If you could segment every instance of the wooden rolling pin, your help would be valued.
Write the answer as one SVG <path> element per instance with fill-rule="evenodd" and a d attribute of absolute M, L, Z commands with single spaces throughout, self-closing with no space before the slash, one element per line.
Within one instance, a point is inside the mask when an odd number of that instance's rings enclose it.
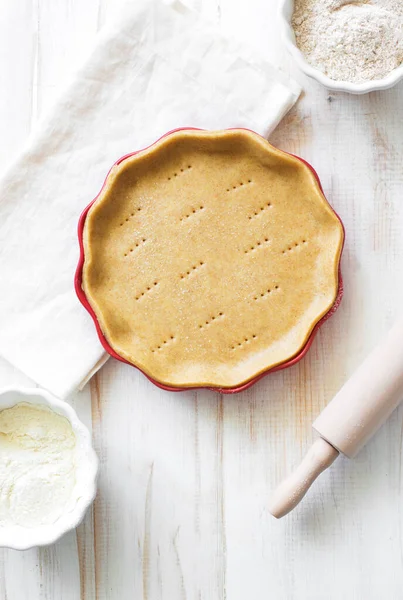
<path fill-rule="evenodd" d="M 403 318 L 396 322 L 385 338 L 371 353 L 314 422 L 313 427 L 320 437 L 314 443 L 298 468 L 286 479 L 281 483 L 272 496 L 269 505 L 270 512 L 277 518 L 281 518 L 297 506 L 320 473 L 330 466 L 341 453 L 350 458 L 354 457 L 387 419 L 403 398 Z"/>

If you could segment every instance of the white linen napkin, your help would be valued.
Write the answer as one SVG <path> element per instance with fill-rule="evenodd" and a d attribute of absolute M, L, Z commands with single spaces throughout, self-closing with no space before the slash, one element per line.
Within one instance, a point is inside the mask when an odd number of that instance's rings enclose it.
<path fill-rule="evenodd" d="M 107 358 L 99 341 L 90 317 L 77 300 L 73 286 L 74 273 L 78 258 L 77 223 L 81 211 L 97 194 L 110 167 L 120 156 L 145 146 L 172 128 L 187 126 L 215 129 L 230 127 L 247 127 L 267 136 L 299 97 L 299 87 L 283 74 L 236 41 L 224 38 L 216 29 L 177 1 L 166 5 L 157 0 L 136 0 L 123 11 L 120 19 L 101 33 L 92 54 L 37 129 L 24 152 L 8 171 L 0 183 L 0 355 L 41 385 L 62 398 L 85 383 Z"/>

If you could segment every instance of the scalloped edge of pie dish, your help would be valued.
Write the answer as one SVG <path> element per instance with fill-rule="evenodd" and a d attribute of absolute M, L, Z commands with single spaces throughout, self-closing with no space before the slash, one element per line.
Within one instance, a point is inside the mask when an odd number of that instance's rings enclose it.
<path fill-rule="evenodd" d="M 80 216 L 78 224 L 79 258 L 74 281 L 76 294 L 81 303 L 93 319 L 100 342 L 107 353 L 114 358 L 139 370 L 156 386 L 167 391 L 179 392 L 188 390 L 207 389 L 221 393 L 228 394 L 237 393 L 247 389 L 268 374 L 292 366 L 301 360 L 308 351 L 312 344 L 316 334 L 321 325 L 335 313 L 341 302 L 344 292 L 340 265 L 345 239 L 345 231 L 343 223 L 326 198 L 318 175 L 313 167 L 306 161 L 300 157 L 283 151 L 279 151 L 298 160 L 310 169 L 318 184 L 323 197 L 330 209 L 341 225 L 342 234 L 337 265 L 337 290 L 334 301 L 330 308 L 312 324 L 311 331 L 307 333 L 306 339 L 303 345 L 294 355 L 282 362 L 266 369 L 237 386 L 222 387 L 205 384 L 195 384 L 180 386 L 173 386 L 157 380 L 142 368 L 119 355 L 111 346 L 105 336 L 95 313 L 82 287 L 82 280 L 85 257 L 83 235 L 87 214 L 92 206 L 103 192 L 112 170 L 124 161 L 154 146 L 168 136 L 180 131 L 206 131 L 199 128 L 187 127 L 181 127 L 168 132 L 147 147 L 125 155 L 118 159 L 110 169 L 100 190 L 96 197 L 89 203 Z M 244 128 L 233 128 L 222 131 L 244 131 L 250 133 L 267 140 L 252 130 Z"/>

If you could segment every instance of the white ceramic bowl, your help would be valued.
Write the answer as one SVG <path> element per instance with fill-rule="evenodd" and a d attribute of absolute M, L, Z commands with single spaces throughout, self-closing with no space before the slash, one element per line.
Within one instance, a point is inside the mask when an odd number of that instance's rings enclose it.
<path fill-rule="evenodd" d="M 90 434 L 88 430 L 78 418 L 77 414 L 70 405 L 55 398 L 44 390 L 37 388 L 7 388 L 0 391 L 0 411 L 13 406 L 21 402 L 25 402 L 45 406 L 68 419 L 76 437 L 77 460 L 76 483 L 75 489 L 77 493 L 73 495 L 71 504 L 67 507 L 66 511 L 55 523 L 39 526 L 35 528 L 27 528 L 19 526 L 0 528 L 0 547 L 6 547 L 18 550 L 23 550 L 33 547 L 48 545 L 53 543 L 68 531 L 78 526 L 96 495 L 96 483 L 98 468 L 98 460 L 92 447 Z"/>
<path fill-rule="evenodd" d="M 308 76 L 316 80 L 329 90 L 346 92 L 353 94 L 363 94 L 378 90 L 385 90 L 392 87 L 403 78 L 403 64 L 395 69 L 384 78 L 361 83 L 354 83 L 343 81 L 337 81 L 331 79 L 319 70 L 308 63 L 303 54 L 298 48 L 296 44 L 294 32 L 292 28 L 291 23 L 294 5 L 294 0 L 279 0 L 281 32 L 282 38 L 288 50 L 295 60 L 299 68 Z"/>

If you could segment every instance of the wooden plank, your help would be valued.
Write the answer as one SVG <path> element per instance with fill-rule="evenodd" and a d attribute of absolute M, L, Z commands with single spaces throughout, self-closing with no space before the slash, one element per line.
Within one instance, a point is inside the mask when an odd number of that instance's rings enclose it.
<path fill-rule="evenodd" d="M 15 3 L 11 0 L 5 0 L 0 11 L 0 86 L 2 90 L 0 97 L 0 126 L 2 141 L 0 148 L 0 169 L 5 168 L 24 142 L 38 116 L 52 100 L 53 96 L 63 84 L 64 80 L 89 48 L 97 29 L 98 0 L 82 3 L 77 0 L 61 1 L 28 0 Z M 8 600 L 45 599 L 75 600 L 80 597 L 80 578 L 79 559 L 81 564 L 81 590 L 87 590 L 89 595 L 81 594 L 82 598 L 91 598 L 91 582 L 93 578 L 92 556 L 85 550 L 93 543 L 93 531 L 88 525 L 90 515 L 79 529 L 78 534 L 80 553 L 77 552 L 76 534 L 72 532 L 50 548 L 18 552 L 4 549 L 0 551 L 0 597 Z M 0 374 L 2 385 L 33 385 L 29 380 L 1 361 Z M 90 424 L 88 407 L 90 399 L 89 390 L 77 398 L 79 413 Z M 86 402 L 81 402 L 84 395 Z"/>
<path fill-rule="evenodd" d="M 78 0 L 41 0 L 38 4 L 38 29 L 37 64 L 35 81 L 37 100 L 35 117 L 38 117 L 46 111 L 71 75 L 84 59 L 93 46 L 95 36 L 99 28 L 99 1 L 95 0 L 83 3 Z M 94 546 L 94 535 L 91 510 L 77 531 L 77 536 L 72 533 L 66 536 L 55 546 L 55 553 L 45 549 L 40 551 L 39 558 L 41 569 L 42 588 L 44 597 L 55 598 L 93 598 L 95 571 L 93 550 Z M 80 409 L 79 415 L 84 414 L 87 423 L 91 428 L 91 413 L 88 407 L 91 394 L 87 391 L 76 399 Z M 58 560 L 59 554 L 64 560 Z M 85 402 L 81 402 L 84 395 Z"/>
<path fill-rule="evenodd" d="M 33 76 L 35 64 L 36 30 L 37 32 L 35 5 L 29 0 L 16 3 L 7 1 L 2 3 L 0 14 L 0 90 L 0 130 L 1 134 L 0 155 L 0 172 L 10 162 L 29 133 L 31 126 L 33 106 Z M 24 599 L 41 598 L 40 581 L 38 575 L 36 550 L 21 553 L 0 548 L 0 597 L 14 600 L 18 598 Z M 3 385 L 27 383 L 27 379 L 4 362 L 0 361 L 0 374 Z M 23 580 L 24 590 L 20 589 Z"/>
<path fill-rule="evenodd" d="M 32 112 L 32 96 L 33 76 L 35 60 L 36 30 L 35 12 L 33 2 L 29 0 L 14 2 L 8 0 L 2 3 L 0 13 L 0 130 L 1 134 L 0 155 L 0 172 L 12 159 L 30 131 Z M 13 122 L 13 128 L 9 124 Z"/>
<path fill-rule="evenodd" d="M 212 597 L 217 585 L 222 585 L 222 563 L 209 549 L 223 546 L 221 503 L 216 501 L 222 493 L 221 459 L 216 450 L 221 446 L 221 435 L 216 423 L 218 410 L 217 398 L 208 393 L 167 394 L 151 385 L 135 370 L 110 361 L 92 382 L 93 430 L 95 444 L 102 466 L 94 514 L 96 525 L 96 589 L 98 598 L 112 598 L 110 590 L 119 598 L 188 598 L 208 597 Z M 156 423 L 165 423 L 165 427 L 158 427 Z M 205 579 L 206 570 L 210 576 Z"/>

